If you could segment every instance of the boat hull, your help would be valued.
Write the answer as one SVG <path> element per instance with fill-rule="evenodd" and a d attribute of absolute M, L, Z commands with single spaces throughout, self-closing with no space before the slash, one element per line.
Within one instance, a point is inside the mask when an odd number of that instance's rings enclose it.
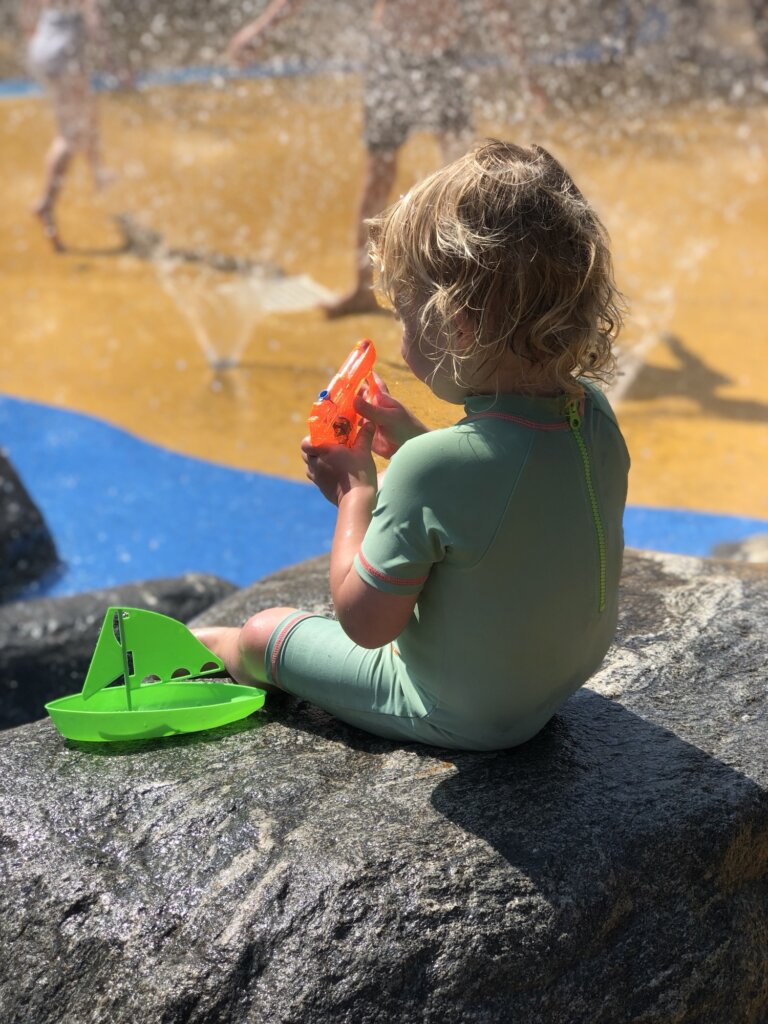
<path fill-rule="evenodd" d="M 127 706 L 125 686 L 113 686 L 100 690 L 85 700 L 80 692 L 46 703 L 45 708 L 59 732 L 67 739 L 89 742 L 104 742 L 162 737 L 216 728 L 247 717 L 263 705 L 266 691 L 253 687 L 220 682 L 198 681 L 185 681 L 160 684 L 146 684 L 131 690 L 131 710 Z"/>

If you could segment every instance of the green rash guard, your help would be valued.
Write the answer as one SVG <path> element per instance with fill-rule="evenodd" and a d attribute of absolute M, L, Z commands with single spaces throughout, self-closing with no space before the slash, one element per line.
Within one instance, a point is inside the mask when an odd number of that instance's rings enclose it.
<path fill-rule="evenodd" d="M 529 739 L 547 722 L 559 705 L 597 670 L 614 636 L 623 547 L 622 522 L 630 458 L 607 398 L 594 386 L 584 382 L 585 396 L 569 419 L 565 399 L 511 395 L 470 397 L 466 404 L 466 417 L 456 425 L 411 439 L 394 456 L 383 480 L 372 519 L 354 566 L 371 587 L 390 593 L 419 593 L 414 613 L 393 647 L 405 670 L 404 693 L 421 714 L 437 716 L 445 728 L 475 746 L 511 746 Z"/>

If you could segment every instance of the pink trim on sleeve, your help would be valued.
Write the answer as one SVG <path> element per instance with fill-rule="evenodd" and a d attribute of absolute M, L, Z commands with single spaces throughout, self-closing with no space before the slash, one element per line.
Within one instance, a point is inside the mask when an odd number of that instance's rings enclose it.
<path fill-rule="evenodd" d="M 358 556 L 363 567 L 371 576 L 384 582 L 396 585 L 410 586 L 423 584 L 427 580 L 428 575 L 417 578 L 409 578 L 403 579 L 392 576 L 377 569 L 366 559 L 361 550 L 358 550 Z"/>

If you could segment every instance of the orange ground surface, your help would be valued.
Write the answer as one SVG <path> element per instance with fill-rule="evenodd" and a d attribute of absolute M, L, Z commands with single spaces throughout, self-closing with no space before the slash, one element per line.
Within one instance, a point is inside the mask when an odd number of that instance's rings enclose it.
<path fill-rule="evenodd" d="M 441 408 L 400 366 L 398 326 L 384 314 L 327 322 L 317 310 L 264 314 L 244 293 L 244 276 L 186 262 L 165 276 L 155 261 L 117 251 L 121 238 L 112 217 L 126 213 L 174 247 L 275 263 L 289 273 L 306 273 L 326 287 L 341 291 L 351 281 L 354 207 L 362 162 L 356 85 L 350 77 L 231 82 L 167 87 L 101 98 L 105 160 L 120 176 L 107 193 L 94 198 L 83 166 L 76 166 L 61 200 L 61 230 L 70 252 L 53 255 L 29 212 L 41 184 L 42 160 L 52 126 L 43 98 L 0 100 L 0 144 L 4 168 L 0 213 L 0 297 L 5 331 L 0 352 L 0 391 L 92 414 L 173 450 L 231 465 L 300 479 L 303 471 L 297 453 L 311 399 L 359 336 L 375 338 L 390 387 L 433 422 L 448 422 L 455 411 Z M 613 237 L 618 279 L 633 309 L 622 343 L 623 370 L 613 394 L 633 459 L 629 502 L 768 518 L 768 361 L 764 353 L 768 305 L 767 109 L 700 105 L 626 123 L 603 109 L 565 122 L 544 119 L 534 136 L 563 160 L 600 211 Z M 408 143 L 402 157 L 397 192 L 436 166 L 439 156 L 431 137 L 419 134 Z M 243 348 L 240 366 L 212 374 L 193 329 L 193 322 L 222 356 Z M 531 132 L 520 125 L 480 124 L 480 131 L 528 141 Z"/>

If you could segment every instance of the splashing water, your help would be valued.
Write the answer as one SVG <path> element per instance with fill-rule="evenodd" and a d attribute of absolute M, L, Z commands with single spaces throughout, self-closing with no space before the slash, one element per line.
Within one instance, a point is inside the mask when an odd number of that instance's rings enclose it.
<path fill-rule="evenodd" d="M 269 313 L 306 310 L 332 298 L 332 292 L 324 288 L 307 275 L 285 276 L 253 269 L 244 274 L 223 273 L 207 266 L 190 266 L 177 259 L 162 257 L 154 261 L 160 283 L 187 322 L 211 370 L 231 369 L 240 365 L 260 319 Z"/>

